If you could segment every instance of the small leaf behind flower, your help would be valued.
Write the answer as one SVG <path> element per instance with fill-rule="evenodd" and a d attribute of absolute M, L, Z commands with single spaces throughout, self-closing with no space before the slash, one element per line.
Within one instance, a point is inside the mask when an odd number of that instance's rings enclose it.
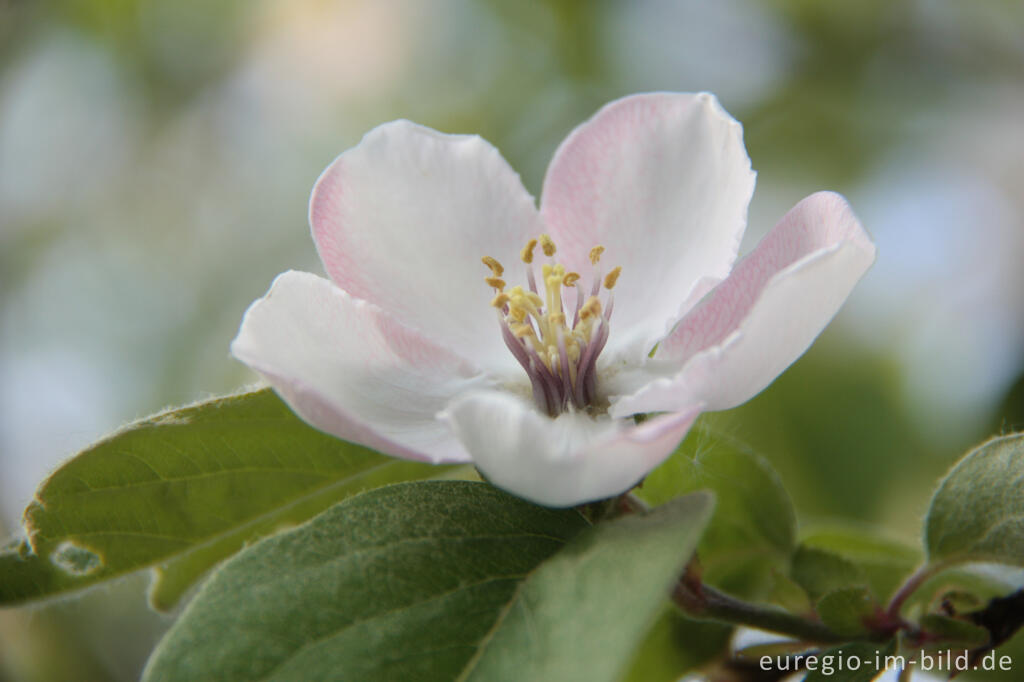
<path fill-rule="evenodd" d="M 714 491 L 717 501 L 713 517 L 698 547 L 705 581 L 736 595 L 749 598 L 765 597 L 774 585 L 773 572 L 788 572 L 790 557 L 796 546 L 796 517 L 791 500 L 779 477 L 768 461 L 740 443 L 705 426 L 697 426 L 685 439 L 675 454 L 646 478 L 637 494 L 646 501 L 656 505 L 679 495 L 703 489 Z"/>

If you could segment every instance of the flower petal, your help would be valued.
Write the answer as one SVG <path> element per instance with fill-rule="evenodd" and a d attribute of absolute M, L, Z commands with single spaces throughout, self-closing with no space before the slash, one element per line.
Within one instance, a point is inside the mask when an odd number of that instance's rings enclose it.
<path fill-rule="evenodd" d="M 791 209 L 757 248 L 738 265 L 732 275 L 699 304 L 659 346 L 653 365 L 683 367 L 672 375 L 655 380 L 635 394 L 616 401 L 610 411 L 615 415 L 668 410 L 700 400 L 711 410 L 725 409 L 741 404 L 765 388 L 780 373 L 802 355 L 843 304 L 852 289 L 874 260 L 875 249 L 844 198 L 832 192 L 819 192 L 804 199 Z"/>
<path fill-rule="evenodd" d="M 466 447 L 480 471 L 494 484 L 524 498 L 543 505 L 564 507 L 609 497 L 629 490 L 674 450 L 701 410 L 698 405 L 682 413 L 659 416 L 637 426 L 623 420 L 596 419 L 581 413 L 565 413 L 554 419 L 542 415 L 532 406 L 513 394 L 494 391 L 481 391 L 458 398 L 440 417 L 450 422 L 454 431 Z"/>
<path fill-rule="evenodd" d="M 230 350 L 237 358 L 267 378 L 280 395 L 304 420 L 324 431 L 398 457 L 437 462 L 466 462 L 470 458 L 446 425 L 435 417 L 455 394 L 483 384 L 476 371 L 444 349 L 424 340 L 419 334 L 399 324 L 374 305 L 354 298 L 323 278 L 308 273 L 289 271 L 277 276 L 267 295 L 250 306 Z"/>
<path fill-rule="evenodd" d="M 311 195 L 310 220 L 318 251 L 332 280 L 353 296 L 378 305 L 403 323 L 482 367 L 516 368 L 515 361 L 505 348 L 489 303 L 494 292 L 483 282 L 489 271 L 480 263 L 483 256 L 492 256 L 507 266 L 507 282 L 526 281 L 518 255 L 525 242 L 539 232 L 539 218 L 532 198 L 497 150 L 478 136 L 448 135 L 405 121 L 394 121 L 371 130 L 357 146 L 341 154 L 322 174 Z"/>
<path fill-rule="evenodd" d="M 728 274 L 741 241 L 755 177 L 743 145 L 741 125 L 728 115 L 711 94 L 656 93 L 626 97 L 609 104 L 571 133 L 557 151 L 544 180 L 540 216 L 569 265 L 581 272 L 588 272 L 587 252 L 597 243 L 606 247 L 603 263 L 624 268 L 615 289 L 616 303 L 609 349 L 639 345 L 643 353 L 650 350 L 697 301 Z"/>

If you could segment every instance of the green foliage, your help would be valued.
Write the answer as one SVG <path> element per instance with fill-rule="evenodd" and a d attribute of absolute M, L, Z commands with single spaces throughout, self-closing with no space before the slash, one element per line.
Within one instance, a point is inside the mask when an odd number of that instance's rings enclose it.
<path fill-rule="evenodd" d="M 942 639 L 941 649 L 948 648 L 952 645 L 958 645 L 962 648 L 976 648 L 989 644 L 990 638 L 988 631 L 984 628 L 964 620 L 950 617 L 939 614 L 930 614 L 921 618 L 919 624 L 924 631 Z"/>
<path fill-rule="evenodd" d="M 915 548 L 885 537 L 878 528 L 851 525 L 843 526 L 835 525 L 825 528 L 820 528 L 804 536 L 801 543 L 803 547 L 820 550 L 842 558 L 857 568 L 858 580 L 863 580 L 877 599 L 884 600 L 891 596 L 902 582 L 921 562 L 921 552 Z"/>
<path fill-rule="evenodd" d="M 933 498 L 926 518 L 924 542 L 930 562 L 990 561 L 1024 566 L 1024 434 L 1013 434 L 990 440 L 968 454 L 958 462 L 941 483 Z"/>
<path fill-rule="evenodd" d="M 702 493 L 679 499 L 643 516 L 629 516 L 590 528 L 576 511 L 538 508 L 483 484 L 463 482 L 421 482 L 381 488 L 340 503 L 302 527 L 264 540 L 239 554 L 214 574 L 161 644 L 147 668 L 146 680 L 225 679 L 319 679 L 327 677 L 364 680 L 421 679 L 499 680 L 617 680 L 654 621 L 668 589 L 688 559 L 711 512 L 712 496 Z"/>
<path fill-rule="evenodd" d="M 792 579 L 803 588 L 812 599 L 816 600 L 831 591 L 847 587 L 867 584 L 867 579 L 862 570 L 854 563 L 836 553 L 818 548 L 801 545 L 794 554 L 792 566 Z"/>
<path fill-rule="evenodd" d="M 442 470 L 430 465 L 396 460 L 318 432 L 301 421 L 268 389 L 216 399 L 157 415 L 131 425 L 75 456 L 44 482 L 24 515 L 28 540 L 0 553 L 0 605 L 15 604 L 75 590 L 150 566 L 158 569 L 150 599 L 157 608 L 169 608 L 202 573 L 255 538 L 303 521 L 352 494 L 387 483 L 434 476 Z"/>
<path fill-rule="evenodd" d="M 635 652 L 629 672 L 624 678 L 625 682 L 676 682 L 686 673 L 725 654 L 728 649 L 733 630 L 731 626 L 713 622 L 693 620 L 684 616 L 675 606 L 666 602 L 660 615 L 644 641 Z"/>
<path fill-rule="evenodd" d="M 817 603 L 817 613 L 823 624 L 839 635 L 852 638 L 869 636 L 871 632 L 870 622 L 879 613 L 879 607 L 867 587 L 844 587 L 826 593 Z"/>
<path fill-rule="evenodd" d="M 959 612 L 963 612 L 981 608 L 991 599 L 1009 594 L 1017 587 L 1013 582 L 982 573 L 968 566 L 941 571 L 922 583 L 907 602 L 910 607 L 924 613 L 937 612 L 945 604 Z"/>
<path fill-rule="evenodd" d="M 648 476 L 637 493 L 644 500 L 655 505 L 682 494 L 700 490 L 713 490 L 717 501 L 713 517 L 698 546 L 704 580 L 735 594 L 748 597 L 762 597 L 770 591 L 773 571 L 787 571 L 791 555 L 796 546 L 796 518 L 792 503 L 779 477 L 765 459 L 731 439 L 703 428 L 694 428 L 673 456 Z"/>

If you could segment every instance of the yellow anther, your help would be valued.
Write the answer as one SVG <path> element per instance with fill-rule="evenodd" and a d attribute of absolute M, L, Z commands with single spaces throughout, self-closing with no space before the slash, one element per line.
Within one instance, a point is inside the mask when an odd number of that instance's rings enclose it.
<path fill-rule="evenodd" d="M 515 337 L 520 338 L 536 336 L 532 326 L 528 324 L 519 324 L 510 326 L 510 329 Z"/>
<path fill-rule="evenodd" d="M 549 257 L 553 256 L 556 252 L 556 247 L 550 236 L 546 234 L 541 234 L 539 240 L 539 242 L 545 255 Z"/>
<path fill-rule="evenodd" d="M 522 250 L 520 255 L 522 262 L 529 264 L 533 262 L 533 252 L 538 242 L 537 239 L 530 239 L 529 241 Z"/>
<path fill-rule="evenodd" d="M 594 398 L 594 359 L 603 346 L 608 333 L 604 328 L 608 318 L 598 295 L 601 284 L 610 291 L 616 284 L 623 268 L 617 266 L 602 277 L 598 269 L 594 268 L 593 292 L 581 305 L 585 295 L 580 285 L 581 272 L 568 271 L 564 265 L 555 261 L 556 246 L 550 235 L 544 234 L 528 241 L 520 253 L 521 261 L 530 266 L 525 269 L 529 285 L 508 287 L 502 276 L 505 270 L 497 259 L 485 255 L 480 261 L 491 270 L 485 282 L 496 291 L 490 304 L 498 310 L 506 340 L 534 383 L 535 393 L 543 392 L 543 401 L 538 400 L 540 408 L 555 416 L 569 405 L 582 409 L 591 405 Z M 590 262 L 596 267 L 606 249 L 598 244 L 589 251 Z M 548 260 L 540 264 L 539 270 L 531 267 L 538 244 Z M 566 312 L 564 297 L 568 294 L 577 303 Z M 573 292 L 566 292 L 569 287 L 576 288 Z M 605 298 L 611 303 L 611 293 Z M 588 353 L 584 362 L 584 347 Z"/>
<path fill-rule="evenodd" d="M 504 269 L 500 262 L 490 256 L 484 256 L 480 261 L 491 270 L 494 277 L 500 277 L 503 275 Z"/>
<path fill-rule="evenodd" d="M 601 312 L 601 304 L 597 297 L 591 296 L 581 308 L 579 312 L 580 320 L 586 320 L 590 318 L 599 316 Z"/>
<path fill-rule="evenodd" d="M 621 266 L 617 266 L 607 274 L 604 279 L 604 287 L 609 290 L 614 287 L 620 274 L 622 269 Z"/>
<path fill-rule="evenodd" d="M 570 361 L 574 365 L 579 360 L 580 354 L 580 349 L 579 345 L 575 342 L 567 345 L 567 354 Z"/>

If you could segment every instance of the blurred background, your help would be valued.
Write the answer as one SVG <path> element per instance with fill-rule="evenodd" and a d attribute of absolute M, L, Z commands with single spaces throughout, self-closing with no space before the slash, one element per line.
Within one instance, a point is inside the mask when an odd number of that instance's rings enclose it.
<path fill-rule="evenodd" d="M 245 307 L 285 268 L 321 271 L 306 225 L 307 196 L 321 169 L 379 122 L 405 117 L 447 132 L 478 133 L 498 146 L 535 196 L 557 142 L 605 102 L 628 93 L 653 90 L 711 90 L 742 125 L 758 180 L 744 252 L 796 201 L 819 188 L 845 193 L 878 245 L 878 262 L 818 344 L 771 388 L 740 409 L 712 417 L 715 425 L 747 441 L 776 465 L 805 521 L 844 519 L 878 524 L 913 542 L 933 484 L 964 449 L 995 432 L 1024 427 L 1024 8 L 1020 0 L 669 0 L 512 2 L 508 0 L 0 0 L 0 536 L 14 533 L 35 487 L 61 460 L 122 423 L 164 407 L 231 390 L 254 379 L 227 351 Z M 146 612 L 143 575 L 56 605 L 0 613 L 0 680 L 133 680 L 169 618 Z"/>

